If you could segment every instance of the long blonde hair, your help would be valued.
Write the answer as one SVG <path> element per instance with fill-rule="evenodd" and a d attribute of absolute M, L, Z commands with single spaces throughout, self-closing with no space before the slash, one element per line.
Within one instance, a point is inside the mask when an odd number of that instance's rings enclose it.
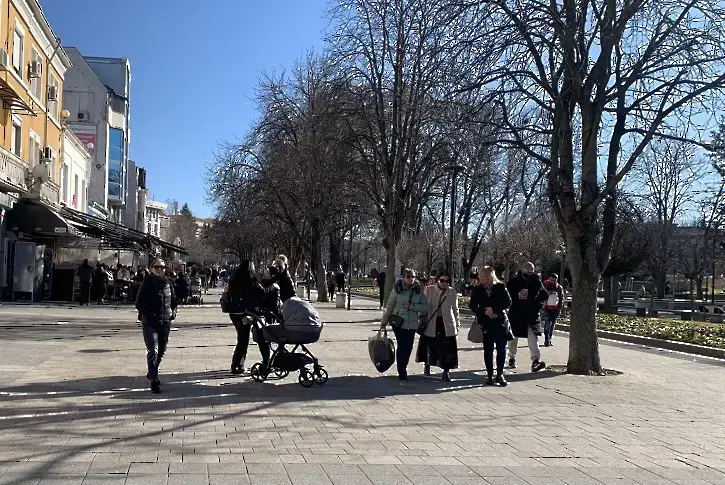
<path fill-rule="evenodd" d="M 485 274 L 490 275 L 492 280 L 492 285 L 499 283 L 501 283 L 496 274 L 495 269 L 491 266 L 485 266 L 480 270 L 479 275 L 479 281 L 482 282 L 481 280 L 481 276 Z"/>

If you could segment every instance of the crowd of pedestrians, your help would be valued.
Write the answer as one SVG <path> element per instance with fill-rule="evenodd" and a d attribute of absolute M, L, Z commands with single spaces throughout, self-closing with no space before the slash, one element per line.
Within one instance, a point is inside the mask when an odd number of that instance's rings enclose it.
<path fill-rule="evenodd" d="M 503 369 L 517 367 L 518 344 L 520 339 L 527 339 L 532 372 L 538 372 L 547 366 L 541 357 L 539 338 L 544 336 L 544 346 L 551 346 L 555 324 L 564 303 L 564 295 L 556 274 L 551 274 L 544 282 L 532 263 L 527 263 L 506 283 L 500 282 L 493 267 L 483 267 L 474 275 L 470 290 L 469 308 L 474 312 L 476 319 L 473 325 L 478 325 L 483 336 L 484 361 L 488 385 L 508 386 Z M 450 371 L 458 367 L 458 338 L 460 323 L 458 293 L 452 286 L 452 278 L 445 270 L 424 284 L 425 278 L 417 279 L 415 270 L 404 268 L 401 278 L 396 281 L 384 309 L 383 302 L 385 274 L 378 275 L 375 284 L 380 288 L 382 315 L 381 328 L 391 325 L 397 341 L 396 353 L 397 373 L 402 384 L 408 381 L 408 367 L 414 346 L 416 332 L 420 335 L 415 361 L 424 364 L 424 374 L 431 375 L 431 366 L 441 367 L 443 381 L 451 381 Z"/>
<path fill-rule="evenodd" d="M 555 324 L 564 303 L 564 294 L 556 274 L 550 274 L 544 282 L 532 263 L 527 263 L 506 283 L 501 282 L 491 266 L 482 267 L 472 278 L 469 306 L 476 318 L 473 326 L 480 326 L 487 385 L 508 386 L 503 372 L 506 367 L 516 369 L 519 339 L 527 339 L 532 372 L 537 372 L 547 367 L 541 356 L 539 338 L 544 335 L 544 346 L 551 346 Z M 451 381 L 451 371 L 458 368 L 458 338 L 460 326 L 459 296 L 449 272 L 442 271 L 430 279 L 418 278 L 414 269 L 404 269 L 400 278 L 395 282 L 385 307 L 382 295 L 380 301 L 383 311 L 380 327 L 391 326 L 397 341 L 396 353 L 397 373 L 401 383 L 408 382 L 408 368 L 415 344 L 415 336 L 420 335 L 414 361 L 424 365 L 424 374 L 430 376 L 432 367 L 441 368 L 441 379 Z M 94 271 L 86 259 L 77 271 L 81 286 L 81 304 L 88 304 L 92 293 L 99 293 L 103 285 L 112 279 L 139 283 L 133 289 L 146 349 L 147 375 L 153 393 L 160 392 L 159 366 L 166 352 L 171 323 L 175 319 L 178 306 L 188 294 L 190 282 L 206 273 L 209 285 L 216 286 L 221 278 L 226 279 L 226 270 L 212 268 L 207 271 L 191 266 L 187 271 L 175 275 L 161 259 L 155 259 L 148 269 L 140 268 L 134 271 L 121 265 L 113 272 L 99 263 Z M 244 374 L 247 370 L 245 365 L 251 335 L 258 346 L 263 365 L 267 367 L 272 348 L 249 317 L 249 313 L 271 314 L 279 318 L 282 303 L 296 295 L 287 257 L 280 255 L 270 264 L 257 271 L 253 262 L 244 260 L 230 276 L 222 298 L 227 300 L 229 318 L 237 333 L 236 345 L 232 355 L 230 369 L 233 374 Z M 341 269 L 327 274 L 328 293 L 345 290 L 345 273 Z M 381 294 L 385 293 L 385 272 L 380 272 L 375 280 Z"/>

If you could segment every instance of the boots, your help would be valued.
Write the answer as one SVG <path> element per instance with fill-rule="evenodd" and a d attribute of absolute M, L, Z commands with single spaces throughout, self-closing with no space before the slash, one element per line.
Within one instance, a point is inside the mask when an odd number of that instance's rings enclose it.
<path fill-rule="evenodd" d="M 431 368 L 430 364 L 426 363 L 424 366 L 424 375 L 426 376 L 430 376 L 431 374 Z"/>

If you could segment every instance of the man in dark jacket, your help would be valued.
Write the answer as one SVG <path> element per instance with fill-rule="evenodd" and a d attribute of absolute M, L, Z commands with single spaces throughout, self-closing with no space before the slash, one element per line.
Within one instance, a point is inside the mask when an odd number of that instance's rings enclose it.
<path fill-rule="evenodd" d="M 146 376 L 151 382 L 151 390 L 155 393 L 161 392 L 158 372 L 160 363 L 165 353 L 169 337 L 171 321 L 175 318 L 175 311 L 177 307 L 177 303 L 173 285 L 165 276 L 165 262 L 160 259 L 155 259 L 151 266 L 151 274 L 144 279 L 138 292 L 136 307 L 141 316 L 144 340 L 147 350 L 147 362 L 148 372 Z"/>
<path fill-rule="evenodd" d="M 516 339 L 509 341 L 509 368 L 516 368 L 516 357 L 519 338 L 527 338 L 532 361 L 531 372 L 537 372 L 545 368 L 545 363 L 540 360 L 540 351 L 538 337 L 543 333 L 541 328 L 540 313 L 548 298 L 548 294 L 536 272 L 533 264 L 528 262 L 523 265 L 522 270 L 507 283 L 507 288 L 512 300 L 512 305 L 509 311 L 509 317 L 512 333 Z"/>
<path fill-rule="evenodd" d="M 375 282 L 379 289 L 379 294 L 380 310 L 384 310 L 385 287 L 385 283 L 386 275 L 385 271 L 380 271 L 376 277 Z"/>
<path fill-rule="evenodd" d="M 88 306 L 90 301 L 90 294 L 91 282 L 93 274 L 93 270 L 88 261 L 88 259 L 84 259 L 83 263 L 78 267 L 77 274 L 79 278 L 80 286 L 80 306 L 84 305 Z"/>

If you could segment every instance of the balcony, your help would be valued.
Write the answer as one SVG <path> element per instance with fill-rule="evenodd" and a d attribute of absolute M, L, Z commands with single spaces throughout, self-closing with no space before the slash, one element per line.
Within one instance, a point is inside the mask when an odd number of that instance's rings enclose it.
<path fill-rule="evenodd" d="M 26 193 L 28 189 L 26 184 L 27 164 L 14 154 L 1 147 L 0 148 L 0 192 L 22 194 Z"/>
<path fill-rule="evenodd" d="M 48 181 L 43 183 L 40 187 L 40 199 L 45 202 L 53 205 L 58 206 L 60 202 L 59 193 L 60 195 L 60 187 L 52 181 Z"/>

